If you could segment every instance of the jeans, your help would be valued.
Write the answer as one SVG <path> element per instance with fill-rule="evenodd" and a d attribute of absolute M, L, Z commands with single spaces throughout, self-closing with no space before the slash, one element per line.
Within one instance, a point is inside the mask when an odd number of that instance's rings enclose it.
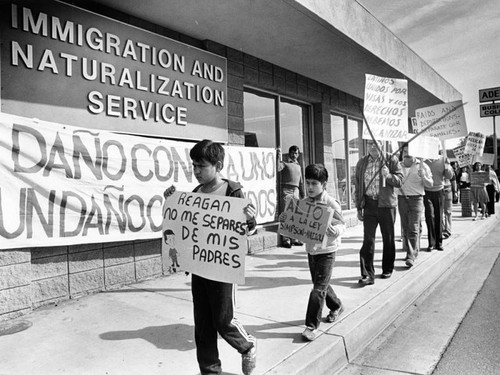
<path fill-rule="evenodd" d="M 380 229 L 383 241 L 382 268 L 382 273 L 392 273 L 394 268 L 395 254 L 396 254 L 395 243 L 394 224 L 396 216 L 396 207 L 378 207 L 378 201 L 366 198 L 363 216 L 363 225 L 364 235 L 363 244 L 360 251 L 360 265 L 362 277 L 374 278 L 374 266 L 375 238 L 377 226 L 380 224 Z"/>
<path fill-rule="evenodd" d="M 442 231 L 442 226 L 443 208 L 442 204 L 444 191 L 440 190 L 438 191 L 425 191 L 424 201 L 426 225 L 427 227 L 429 248 L 434 248 L 441 247 L 443 242 Z"/>
<path fill-rule="evenodd" d="M 234 285 L 232 284 L 207 279 L 193 274 L 192 277 L 192 289 L 197 357 L 201 374 L 221 374 L 221 364 L 217 345 L 218 333 L 234 348 L 240 353 L 244 353 L 254 346 L 255 342 L 255 338 L 248 334 L 243 327 L 234 316 Z"/>
<path fill-rule="evenodd" d="M 283 212 L 284 211 L 286 206 L 287 200 L 291 198 L 300 199 L 300 192 L 298 187 L 296 187 L 289 185 L 283 185 L 281 191 L 281 212 Z M 290 243 L 296 240 L 287 237 L 281 236 L 282 242 L 283 243 Z"/>
<path fill-rule="evenodd" d="M 445 188 L 443 191 L 443 213 L 442 232 L 450 237 L 452 226 L 452 206 L 453 194 L 451 188 Z"/>
<path fill-rule="evenodd" d="M 317 329 L 319 326 L 322 312 L 325 301 L 327 306 L 331 311 L 334 311 L 341 307 L 341 302 L 331 287 L 330 282 L 333 267 L 335 260 L 335 253 L 327 253 L 314 255 L 308 254 L 308 260 L 311 277 L 313 284 L 313 288 L 310 293 L 307 309 L 305 325 L 313 329 Z"/>
<path fill-rule="evenodd" d="M 414 260 L 418 255 L 420 248 L 421 219 L 424 209 L 423 196 L 398 196 L 398 210 L 401 218 L 402 234 L 403 249 L 406 253 L 406 260 Z"/>

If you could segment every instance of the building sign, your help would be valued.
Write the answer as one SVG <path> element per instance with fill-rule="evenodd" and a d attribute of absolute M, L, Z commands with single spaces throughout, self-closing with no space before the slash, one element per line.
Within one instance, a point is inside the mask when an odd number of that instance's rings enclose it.
<path fill-rule="evenodd" d="M 374 139 L 380 140 L 397 141 L 406 141 L 408 132 L 408 96 L 407 81 L 403 79 L 398 79 L 374 76 L 376 75 L 366 74 L 364 101 L 364 112 L 365 122 L 363 128 L 362 139 L 372 139 L 367 127 L 369 127 Z"/>
<path fill-rule="evenodd" d="M 495 103 L 491 104 L 484 104 L 480 105 L 480 117 L 500 116 L 500 103 Z"/>
<path fill-rule="evenodd" d="M 479 100 L 481 103 L 491 101 L 500 100 L 500 87 L 494 87 L 496 88 L 483 89 L 479 90 Z"/>
<path fill-rule="evenodd" d="M 24 118 L 0 113 L 0 241 L 0 249 L 47 246 L 58 246 L 87 243 L 97 243 L 161 238 L 163 193 L 167 187 L 174 185 L 180 191 L 192 191 L 198 184 L 194 175 L 189 153 L 193 143 L 101 131 Z M 276 188 L 276 153 L 274 148 L 251 148 L 226 146 L 225 168 L 221 172 L 223 176 L 240 182 L 246 197 L 257 209 L 257 223 L 263 223 L 275 220 L 277 199 Z"/>
<path fill-rule="evenodd" d="M 419 133 L 423 132 L 424 135 L 437 138 L 443 140 L 463 137 L 467 136 L 467 129 L 462 100 L 427 107 L 416 110 L 417 126 L 417 132 Z"/>
<path fill-rule="evenodd" d="M 4 3 L 0 7 L 1 27 L 1 108 L 2 112 L 89 128 L 188 139 L 200 139 L 205 134 L 215 141 L 227 142 L 227 89 L 226 60 L 221 57 L 138 28 L 59 2 L 16 1 Z"/>

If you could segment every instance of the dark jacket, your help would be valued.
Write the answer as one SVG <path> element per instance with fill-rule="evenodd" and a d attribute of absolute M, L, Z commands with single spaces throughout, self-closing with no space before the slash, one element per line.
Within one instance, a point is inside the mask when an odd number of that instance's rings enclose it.
<path fill-rule="evenodd" d="M 398 202 L 397 195 L 394 189 L 401 186 L 403 178 L 403 174 L 401 166 L 397 158 L 387 153 L 384 153 L 385 160 L 390 173 L 386 179 L 386 186 L 382 187 L 382 178 L 379 179 L 380 183 L 379 190 L 378 207 L 396 207 Z M 359 210 L 363 209 L 365 202 L 365 195 L 366 189 L 364 179 L 365 172 L 368 164 L 369 154 L 359 160 L 356 166 L 355 187 L 356 208 Z"/>
<path fill-rule="evenodd" d="M 228 185 L 225 195 L 229 197 L 245 198 L 244 194 L 242 190 L 242 186 L 239 182 L 233 181 L 226 179 L 221 179 L 229 184 Z M 253 232 L 256 226 L 256 221 L 255 217 L 250 220 L 247 220 L 247 231 L 250 235 Z M 198 185 L 193 191 L 193 192 L 197 192 L 202 186 L 203 185 Z"/>

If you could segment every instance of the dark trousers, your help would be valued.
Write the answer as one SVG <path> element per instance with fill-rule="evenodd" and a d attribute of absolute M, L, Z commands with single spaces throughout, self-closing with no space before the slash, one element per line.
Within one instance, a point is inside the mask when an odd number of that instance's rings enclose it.
<path fill-rule="evenodd" d="M 495 213 L 495 201 L 496 201 L 495 197 L 496 193 L 493 185 L 492 184 L 488 184 L 487 186 L 486 184 L 486 188 L 489 200 L 487 204 L 486 205 L 487 209 L 487 213 L 490 215 L 494 215 Z"/>
<path fill-rule="evenodd" d="M 425 191 L 424 199 L 425 215 L 426 223 L 428 234 L 428 238 L 429 248 L 433 248 L 441 246 L 443 242 L 442 231 L 443 203 L 444 198 L 443 193 L 444 195 L 443 189 L 438 191 Z"/>
<path fill-rule="evenodd" d="M 406 196 L 400 195 L 398 198 L 398 209 L 401 220 L 403 249 L 406 253 L 406 260 L 415 260 L 418 255 L 420 248 L 421 221 L 421 217 L 424 210 L 423 196 Z"/>
<path fill-rule="evenodd" d="M 363 244 L 360 251 L 360 260 L 361 276 L 364 277 L 374 278 L 374 266 L 375 238 L 377 226 L 380 225 L 380 229 L 383 241 L 382 268 L 382 273 L 392 273 L 394 268 L 395 254 L 396 254 L 395 245 L 394 224 L 396 216 L 396 207 L 378 208 L 378 201 L 367 198 L 365 204 L 363 215 L 363 225 L 364 235 Z"/>
<path fill-rule="evenodd" d="M 335 253 L 328 253 L 326 254 L 308 255 L 308 260 L 311 277 L 313 284 L 313 288 L 310 293 L 309 300 L 307 308 L 305 325 L 313 329 L 317 329 L 319 327 L 321 316 L 325 301 L 328 308 L 333 311 L 337 310 L 341 306 L 341 302 L 331 287 L 330 282 L 333 267 L 335 260 Z"/>
<path fill-rule="evenodd" d="M 254 346 L 255 342 L 255 338 L 247 334 L 243 326 L 234 317 L 234 285 L 211 280 L 192 274 L 192 291 L 194 312 L 195 332 L 195 340 L 197 348 L 197 357 L 201 374 L 221 374 L 221 364 L 217 344 L 217 335 L 218 333 L 234 348 L 240 353 L 244 353 Z"/>

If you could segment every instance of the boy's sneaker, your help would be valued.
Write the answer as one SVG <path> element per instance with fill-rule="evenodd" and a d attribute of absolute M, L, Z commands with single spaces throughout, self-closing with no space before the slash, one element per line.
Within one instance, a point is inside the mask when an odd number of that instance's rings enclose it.
<path fill-rule="evenodd" d="M 310 341 L 314 341 L 316 338 L 318 334 L 318 330 L 317 329 L 313 329 L 309 327 L 305 327 L 307 328 L 302 332 L 302 337 L 307 340 Z"/>
<path fill-rule="evenodd" d="M 328 323 L 332 323 L 336 321 L 341 314 L 342 314 L 344 310 L 344 306 L 342 304 L 339 308 L 333 311 L 330 311 L 326 318 L 326 322 Z"/>
<path fill-rule="evenodd" d="M 257 346 L 256 341 L 254 345 L 254 346 L 247 351 L 247 352 L 242 354 L 242 371 L 244 375 L 251 375 L 254 370 L 256 366 L 256 358 Z"/>

